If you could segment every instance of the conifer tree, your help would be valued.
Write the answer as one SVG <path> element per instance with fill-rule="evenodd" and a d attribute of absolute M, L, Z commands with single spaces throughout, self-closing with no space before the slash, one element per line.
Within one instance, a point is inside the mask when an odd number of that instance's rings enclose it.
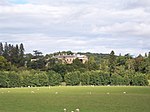
<path fill-rule="evenodd" d="M 4 55 L 3 54 L 3 45 L 4 44 L 0 43 L 0 56 Z"/>
<path fill-rule="evenodd" d="M 109 59 L 109 66 L 108 64 L 110 76 L 113 74 L 111 73 L 114 73 L 116 66 L 116 57 L 114 51 L 111 51 Z"/>

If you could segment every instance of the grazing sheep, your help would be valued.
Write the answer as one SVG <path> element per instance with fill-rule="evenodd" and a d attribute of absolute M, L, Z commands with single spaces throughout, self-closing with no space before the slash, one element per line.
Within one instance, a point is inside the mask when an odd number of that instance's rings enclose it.
<path fill-rule="evenodd" d="M 31 93 L 36 93 L 33 91 L 31 91 Z"/>
<path fill-rule="evenodd" d="M 66 112 L 66 108 L 64 108 L 64 112 Z"/>
<path fill-rule="evenodd" d="M 79 112 L 81 110 L 77 109 L 76 108 L 76 112 Z"/>

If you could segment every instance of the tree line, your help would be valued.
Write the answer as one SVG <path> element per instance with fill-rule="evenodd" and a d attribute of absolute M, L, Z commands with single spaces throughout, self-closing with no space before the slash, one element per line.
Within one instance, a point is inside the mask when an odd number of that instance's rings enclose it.
<path fill-rule="evenodd" d="M 141 86 L 146 86 L 148 85 L 148 81 L 144 74 L 138 73 L 132 73 L 132 72 L 124 74 L 124 76 L 122 76 L 114 74 L 110 77 L 109 73 L 100 71 L 89 71 L 82 73 L 80 71 L 70 72 L 64 75 L 64 80 L 63 80 L 61 75 L 60 74 L 53 71 L 47 71 L 49 72 L 41 71 L 29 70 L 31 71 L 21 71 L 17 72 L 13 71 L 0 71 L 0 87 L 6 88 L 15 87 L 32 87 L 51 86 L 65 85 L 74 86 L 79 86 L 77 85 L 84 86 L 92 85 L 95 86 L 114 85 Z"/>
<path fill-rule="evenodd" d="M 147 80 L 149 79 L 150 81 L 150 51 L 147 55 L 147 53 L 143 56 L 139 54 L 138 56 L 134 57 L 129 54 L 123 55 L 120 54 L 119 56 L 115 55 L 115 52 L 113 51 L 112 50 L 110 54 L 88 53 L 90 52 L 84 53 L 77 53 L 79 54 L 83 54 L 88 56 L 88 60 L 87 62 L 83 64 L 79 59 L 75 59 L 72 64 L 62 63 L 62 61 L 57 59 L 53 58 L 54 55 L 63 54 L 67 54 L 69 55 L 74 53 L 70 51 L 65 51 L 53 53 L 51 54 L 43 55 L 41 51 L 35 50 L 31 53 L 26 54 L 24 53 L 25 51 L 24 46 L 21 42 L 21 44 L 12 45 L 7 43 L 0 43 L 0 75 L 1 79 L 0 83 L 0 87 L 13 87 L 17 86 L 17 87 L 24 86 L 39 86 L 58 85 L 62 83 L 63 81 L 67 85 L 123 85 L 148 85 Z M 14 83 L 10 83 L 12 79 L 13 80 L 17 79 L 18 77 L 18 85 Z M 13 84 L 16 86 L 9 86 Z M 39 79 L 42 79 L 43 76 L 43 81 Z M 54 81 L 55 83 L 52 82 Z M 17 80 L 16 83 L 17 84 Z"/>

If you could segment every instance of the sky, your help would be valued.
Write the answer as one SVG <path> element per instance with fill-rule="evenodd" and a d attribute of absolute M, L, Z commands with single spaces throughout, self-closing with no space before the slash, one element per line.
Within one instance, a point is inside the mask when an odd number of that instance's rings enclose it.
<path fill-rule="evenodd" d="M 7 42 L 11 44 L 18 44 L 23 43 L 25 47 L 26 53 L 32 53 L 34 49 L 41 51 L 45 54 L 60 51 L 66 51 L 70 50 L 74 52 L 82 52 L 105 53 L 110 53 L 113 49 L 116 54 L 125 54 L 129 53 L 133 55 L 143 54 L 150 51 L 150 0 L 0 0 L 0 42 Z"/>

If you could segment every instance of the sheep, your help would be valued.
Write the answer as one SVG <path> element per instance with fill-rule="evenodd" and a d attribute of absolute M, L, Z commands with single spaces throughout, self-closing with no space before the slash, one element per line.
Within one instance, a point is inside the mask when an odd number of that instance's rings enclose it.
<path fill-rule="evenodd" d="M 66 108 L 64 108 L 64 112 L 66 112 Z"/>
<path fill-rule="evenodd" d="M 76 112 L 80 112 L 80 110 L 78 109 L 76 109 Z"/>

